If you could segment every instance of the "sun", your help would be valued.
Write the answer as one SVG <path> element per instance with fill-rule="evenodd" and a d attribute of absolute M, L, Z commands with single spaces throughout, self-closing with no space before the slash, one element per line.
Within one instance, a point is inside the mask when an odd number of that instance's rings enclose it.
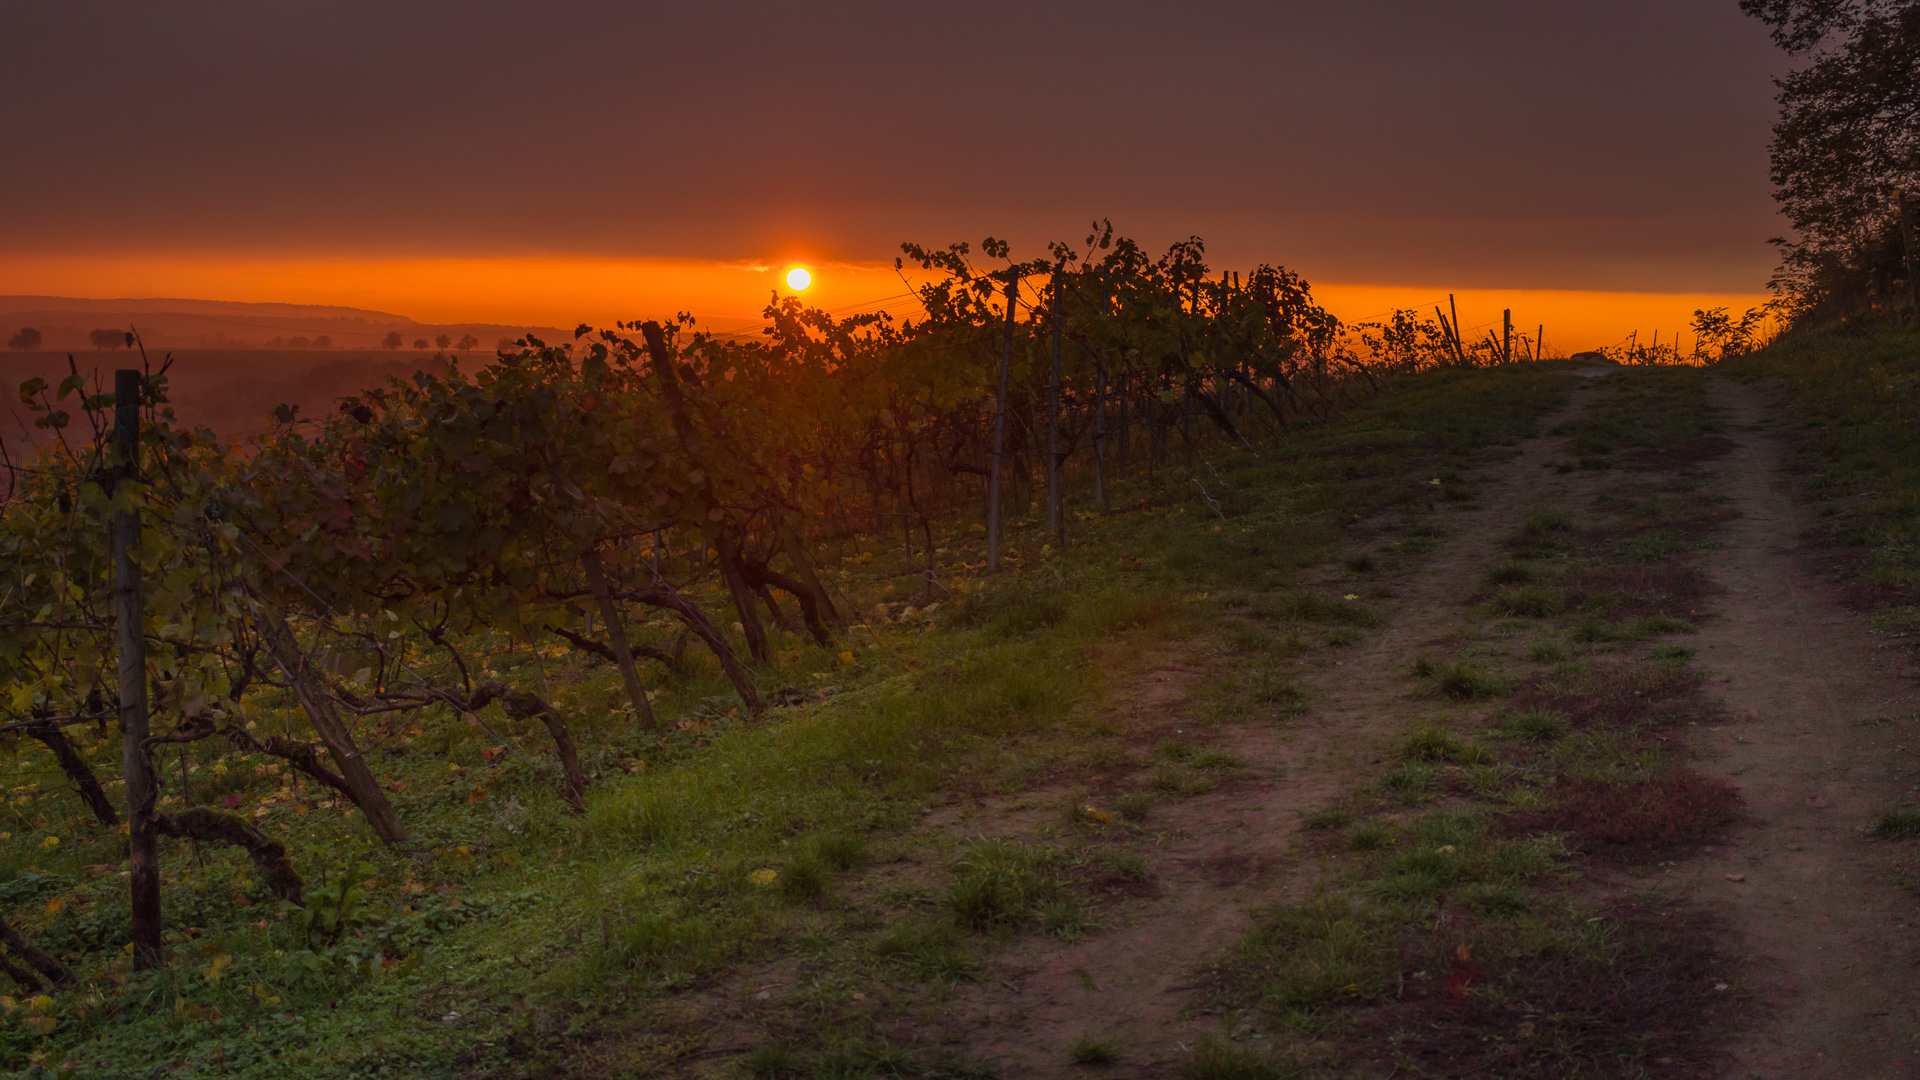
<path fill-rule="evenodd" d="M 806 268 L 797 266 L 790 269 L 785 276 L 785 281 L 788 287 L 796 292 L 805 290 L 812 284 L 812 275 Z"/>

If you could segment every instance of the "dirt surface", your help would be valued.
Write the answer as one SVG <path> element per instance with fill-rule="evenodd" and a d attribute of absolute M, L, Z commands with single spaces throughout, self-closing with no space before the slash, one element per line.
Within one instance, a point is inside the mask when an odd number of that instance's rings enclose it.
<path fill-rule="evenodd" d="M 1880 647 L 1863 618 L 1844 609 L 1838 589 L 1809 570 L 1798 551 L 1812 520 L 1796 501 L 1786 465 L 1782 406 L 1753 388 L 1716 379 L 1712 398 L 1734 447 L 1716 466 L 1714 489 L 1740 511 L 1708 565 L 1720 588 L 1719 614 L 1695 639 L 1698 658 L 1736 720 L 1697 738 L 1702 768 L 1737 785 L 1750 815 L 1731 842 L 1673 869 L 1670 884 L 1723 911 L 1750 963 L 1748 988 L 1766 1009 L 1766 1019 L 1738 1043 L 1728 1077 L 1858 1078 L 1920 1076 L 1920 996 L 1915 990 L 1916 899 L 1899 885 L 1902 845 L 1867 840 L 1862 831 L 1875 815 L 1904 801 L 1920 768 L 1920 730 L 1915 723 L 1914 665 L 1909 654 Z"/>
<path fill-rule="evenodd" d="M 1310 691 L 1310 709 L 1278 726 L 1227 727 L 1208 743 L 1247 760 L 1249 775 L 1214 792 L 1158 807 L 1147 827 L 1160 838 L 1143 850 L 1156 873 L 1157 895 L 1122 908 L 1103 931 L 1074 944 L 1028 940 L 1004 956 L 997 977 L 958 995 L 946 1019 L 964 1031 L 970 1052 L 999 1063 L 1004 1077 L 1043 1078 L 1089 1075 L 1071 1062 L 1070 1049 L 1084 1035 L 1124 1046 L 1126 1076 L 1171 1076 L 1199 1037 L 1231 1033 L 1241 1018 L 1211 1014 L 1199 1009 L 1202 969 L 1223 958 L 1253 925 L 1249 913 L 1269 903 L 1302 896 L 1318 878 L 1315 859 L 1299 850 L 1302 819 L 1388 769 L 1389 744 L 1434 705 L 1411 690 L 1408 673 L 1415 660 L 1463 629 L 1466 602 L 1501 553 L 1500 542 L 1532 512 L 1583 498 L 1602 481 L 1592 473 L 1561 473 L 1550 466 L 1566 455 L 1566 437 L 1525 440 L 1510 457 L 1464 478 L 1476 500 L 1444 512 L 1439 523 L 1446 533 L 1433 551 L 1416 559 L 1417 571 L 1389 578 L 1316 581 L 1311 584 L 1383 591 L 1391 595 L 1369 602 L 1386 616 L 1386 626 L 1347 648 L 1324 651 L 1299 681 Z M 1166 688 L 1192 683 L 1190 665 L 1143 672 L 1117 704 L 1137 730 L 1171 736 L 1179 729 L 1186 705 Z M 1568 406 L 1541 422 L 1543 432 L 1579 412 L 1596 388 L 1583 385 Z"/>
<path fill-rule="evenodd" d="M 1755 1024 L 1734 1037 L 1724 1076 L 1741 1078 L 1920 1076 L 1920 1001 L 1914 989 L 1916 900 L 1901 886 L 1904 845 L 1869 840 L 1864 826 L 1920 786 L 1920 739 L 1911 657 L 1879 646 L 1869 628 L 1801 556 L 1810 516 L 1797 502 L 1787 466 L 1783 408 L 1753 388 L 1715 379 L 1711 399 L 1732 448 L 1706 469 L 1707 489 L 1739 512 L 1706 562 L 1720 593 L 1692 646 L 1732 719 L 1692 735 L 1698 767 L 1737 786 L 1748 814 L 1731 838 L 1643 879 L 1619 879 L 1604 887 L 1682 895 L 1718 915 Z M 1534 510 L 1586 506 L 1613 481 L 1608 475 L 1551 467 L 1569 456 L 1569 438 L 1548 436 L 1523 442 L 1512 457 L 1465 478 L 1477 501 L 1440 515 L 1447 536 L 1408 573 L 1375 587 L 1387 625 L 1349 648 L 1319 651 L 1318 668 L 1302 676 L 1312 707 L 1281 725 L 1227 726 L 1209 744 L 1241 756 L 1250 768 L 1219 790 L 1157 807 L 1143 851 L 1154 871 L 1154 887 L 1109 909 L 1103 929 L 1078 943 L 1026 939 L 1003 954 L 996 975 L 956 994 L 942 1021 L 947 1034 L 1012 1077 L 1088 1076 L 1070 1057 L 1076 1039 L 1107 1039 L 1124 1048 L 1125 1076 L 1172 1076 L 1199 1037 L 1251 1031 L 1258 1018 L 1211 1014 L 1203 1008 L 1202 972 L 1233 949 L 1261 906 L 1307 893 L 1319 870 L 1300 842 L 1303 817 L 1385 771 L 1389 743 L 1433 706 L 1410 689 L 1406 673 L 1418 655 L 1468 635 L 1467 603 L 1506 537 Z M 1144 740 L 1182 730 L 1186 690 L 1207 677 L 1205 658 L 1187 657 L 1141 673 L 1116 704 Z M 1630 371 L 1599 369 L 1543 431 L 1579 412 L 1600 393 L 1599 377 L 1634 377 Z"/>

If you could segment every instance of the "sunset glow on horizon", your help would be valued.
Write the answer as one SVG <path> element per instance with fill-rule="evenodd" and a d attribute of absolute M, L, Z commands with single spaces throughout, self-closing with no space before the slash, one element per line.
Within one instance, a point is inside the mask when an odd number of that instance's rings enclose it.
<path fill-rule="evenodd" d="M 930 280 L 923 271 L 898 272 L 889 262 L 834 263 L 828 276 L 791 263 L 650 258 L 613 258 L 551 254 L 464 258 L 345 257 L 292 259 L 155 253 L 127 256 L 0 256 L 0 294 L 92 298 L 168 298 L 346 306 L 388 312 L 425 322 L 568 327 L 691 312 L 699 328 L 722 332 L 755 330 L 763 321 L 762 309 L 778 294 L 805 291 L 805 304 L 841 314 L 883 310 L 897 318 L 916 318 L 922 313 L 910 289 Z M 1643 342 L 1656 331 L 1664 341 L 1686 328 L 1695 310 L 1726 307 L 1737 313 L 1769 299 L 1763 293 L 1566 290 L 1511 288 L 1450 289 L 1434 284 L 1355 283 L 1316 279 L 1310 267 L 1294 267 L 1307 275 L 1318 301 L 1348 324 L 1381 318 L 1395 308 L 1411 308 L 1428 320 L 1452 293 L 1468 340 L 1499 324 L 1503 308 L 1512 310 L 1517 332 L 1530 336 L 1544 322 L 1550 349 L 1569 353 L 1614 344 L 1637 332 Z"/>

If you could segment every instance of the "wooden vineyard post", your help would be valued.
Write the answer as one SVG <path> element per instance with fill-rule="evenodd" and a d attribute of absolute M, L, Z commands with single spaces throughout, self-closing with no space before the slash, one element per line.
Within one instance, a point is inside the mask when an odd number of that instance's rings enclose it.
<path fill-rule="evenodd" d="M 1513 359 L 1512 345 L 1513 333 L 1513 326 L 1511 309 L 1503 309 L 1503 328 L 1502 359 L 1503 363 L 1511 363 Z"/>
<path fill-rule="evenodd" d="M 1539 324 L 1536 335 L 1534 346 L 1535 360 L 1544 360 L 1544 324 Z"/>
<path fill-rule="evenodd" d="M 1916 317 L 1920 317 L 1920 274 L 1916 274 L 1916 237 L 1912 201 L 1907 191 L 1901 190 L 1894 193 L 1899 203 L 1905 261 L 1910 300 Z"/>
<path fill-rule="evenodd" d="M 1059 434 L 1062 316 L 1061 308 L 1062 292 L 1060 277 L 1057 269 L 1053 281 L 1053 298 L 1049 400 L 1048 459 L 1047 477 L 1049 508 L 1049 529 L 1057 549 L 1064 550 L 1065 545 L 1062 512 L 1061 469 L 1058 450 Z"/>
<path fill-rule="evenodd" d="M 1464 345 L 1461 335 L 1461 325 L 1453 293 L 1449 295 L 1449 308 L 1452 314 L 1451 333 L 1456 359 L 1460 366 L 1467 366 L 1467 362 L 1464 352 Z"/>
<path fill-rule="evenodd" d="M 998 571 L 1000 563 L 1002 463 L 1007 411 L 1007 398 L 1018 284 L 1017 272 L 1009 268 L 1005 297 L 1006 308 L 1003 353 L 998 373 L 995 414 L 991 448 L 992 468 L 989 480 L 988 534 L 988 572 Z"/>
<path fill-rule="evenodd" d="M 155 784 L 144 744 L 148 737 L 147 688 L 143 626 L 144 616 L 138 556 L 142 528 L 138 509 L 125 505 L 114 513 L 111 529 L 114 604 L 118 653 L 117 680 L 128 823 L 133 964 L 136 971 L 156 968 L 163 964 L 160 880 L 154 812 Z M 139 408 L 143 376 L 139 370 L 118 370 L 115 374 L 115 424 L 112 435 L 115 498 L 132 500 L 139 473 Z"/>
<path fill-rule="evenodd" d="M 1108 509 L 1104 472 L 1107 434 L 1107 372 L 1103 362 L 1096 362 L 1096 405 L 1095 428 L 1094 483 L 1095 504 L 1102 513 Z"/>

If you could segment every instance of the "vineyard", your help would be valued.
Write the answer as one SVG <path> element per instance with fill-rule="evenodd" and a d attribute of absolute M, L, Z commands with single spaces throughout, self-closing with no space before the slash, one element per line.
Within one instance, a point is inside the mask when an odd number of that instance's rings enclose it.
<path fill-rule="evenodd" d="M 381 1046 L 437 1061 L 460 1010 L 437 1004 L 423 1035 L 398 1020 L 430 983 L 483 999 L 519 984 L 627 989 L 462 1053 L 508 1072 L 542 1056 L 629 994 L 667 993 L 781 931 L 754 889 L 761 874 L 791 901 L 815 895 L 964 762 L 995 761 L 1006 739 L 1055 739 L 1091 684 L 1084 657 L 1095 642 L 1191 617 L 1206 601 L 1168 591 L 1211 574 L 1261 576 L 1274 556 L 1195 554 L 1258 528 L 1293 530 L 1274 550 L 1321 550 L 1333 515 L 1405 500 L 1386 472 L 1509 436 L 1533 405 L 1463 406 L 1467 369 L 1514 356 L 1512 338 L 1464 347 L 1443 313 L 1348 328 L 1315 304 L 1307 282 L 1282 268 L 1213 272 L 1197 239 L 1154 258 L 1103 226 L 1081 247 L 1018 263 L 1002 243 L 932 249 L 903 245 L 925 318 L 843 317 L 776 301 L 760 341 L 710 336 L 688 318 L 579 329 L 569 343 L 528 338 L 479 367 L 391 380 L 312 418 L 282 406 L 268 433 L 236 441 L 174 421 L 164 359 L 107 383 L 83 372 L 19 387 L 43 441 L 8 458 L 0 559 L 0 849 L 8 999 L 0 1062 L 53 1075 L 130 1076 L 160 1058 L 188 1074 L 302 1068 L 374 1076 Z M 1299 483 L 1283 498 L 1248 488 L 1248 475 Z M 630 872 L 603 869 L 613 855 L 656 860 Z"/>

